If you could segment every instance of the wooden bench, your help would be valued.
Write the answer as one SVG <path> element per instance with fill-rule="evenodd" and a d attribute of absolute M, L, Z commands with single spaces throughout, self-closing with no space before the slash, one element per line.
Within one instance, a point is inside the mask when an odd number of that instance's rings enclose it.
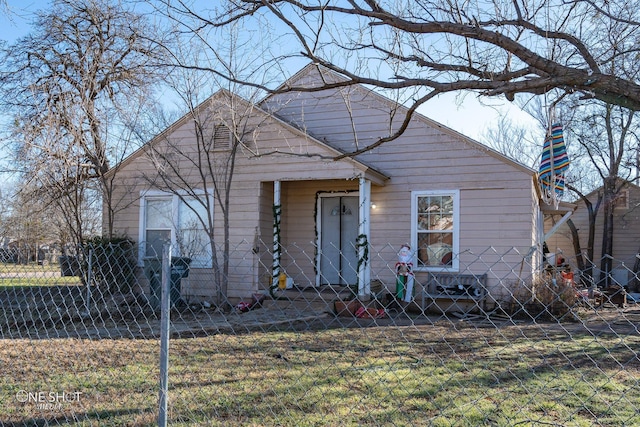
<path fill-rule="evenodd" d="M 440 273 L 429 273 L 421 295 L 421 307 L 426 308 L 425 303 L 429 300 L 436 302 L 436 300 L 445 300 L 449 302 L 467 302 L 472 303 L 483 309 L 487 293 L 486 288 L 487 274 L 478 275 L 438 272 Z"/>

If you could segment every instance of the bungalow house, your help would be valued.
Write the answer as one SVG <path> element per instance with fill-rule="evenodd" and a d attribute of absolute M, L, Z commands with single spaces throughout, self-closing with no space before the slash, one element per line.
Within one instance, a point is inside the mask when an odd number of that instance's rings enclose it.
<path fill-rule="evenodd" d="M 640 187 L 632 183 L 628 182 L 615 199 L 615 204 L 613 224 L 613 261 L 611 276 L 615 283 L 625 286 L 631 291 L 638 292 L 638 283 L 634 271 L 637 265 L 640 248 Z M 564 223 L 558 230 L 547 242 L 550 251 L 559 253 L 572 264 L 576 255 L 570 229 Z M 589 224 L 588 212 L 583 202 L 577 200 L 575 213 L 571 217 L 576 228 L 582 251 L 586 255 L 588 242 Z M 602 237 L 604 216 L 601 208 L 596 218 L 593 253 L 595 259 L 586 261 L 590 261 L 597 270 L 600 266 L 602 255 Z M 595 205 L 603 189 L 599 188 L 585 196 Z M 546 221 L 548 227 L 553 226 L 554 218 L 549 217 Z"/>
<path fill-rule="evenodd" d="M 175 253 L 192 257 L 190 277 L 182 283 L 182 294 L 193 300 L 215 298 L 221 285 L 210 277 L 221 272 L 220 261 L 225 242 L 229 268 L 224 274 L 224 295 L 232 302 L 270 288 L 282 272 L 296 288 L 352 285 L 363 299 L 370 295 L 372 283 L 381 284 L 394 293 L 398 252 L 403 244 L 409 244 L 416 296 L 454 298 L 444 289 L 429 285 L 429 277 L 468 276 L 481 279 L 483 304 L 510 298 L 512 285 L 532 276 L 539 266 L 544 215 L 563 213 L 540 201 L 536 172 L 461 134 L 417 113 L 401 137 L 353 157 L 341 155 L 365 147 L 390 133 L 401 124 L 407 109 L 362 86 L 310 91 L 291 91 L 270 95 L 254 104 L 221 90 L 113 169 L 114 198 L 124 207 L 116 212 L 114 227 L 117 234 L 129 236 L 141 244 L 140 262 L 158 251 L 161 240 L 172 241 Z M 211 210 L 189 204 L 196 197 L 215 202 L 210 166 L 222 158 L 228 174 L 228 159 L 234 158 L 233 177 L 228 182 L 228 206 L 216 202 Z M 339 81 L 342 76 L 310 64 L 284 83 L 283 87 L 317 87 L 322 83 Z M 206 225 L 192 219 L 198 211 L 212 223 L 216 247 L 212 248 L 198 230 Z M 181 242 L 202 247 L 200 252 L 181 251 Z M 198 126 L 204 114 L 213 119 L 209 125 Z M 198 142 L 209 131 L 211 141 L 204 145 Z M 171 174 L 181 176 L 170 185 L 166 178 Z"/>

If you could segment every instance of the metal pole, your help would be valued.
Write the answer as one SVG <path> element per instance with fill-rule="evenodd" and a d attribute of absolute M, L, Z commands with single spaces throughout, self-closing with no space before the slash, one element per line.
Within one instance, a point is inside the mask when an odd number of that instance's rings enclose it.
<path fill-rule="evenodd" d="M 160 371 L 159 409 L 158 422 L 158 427 L 167 427 L 168 397 L 168 364 L 170 316 L 170 281 L 171 259 L 171 245 L 166 243 L 163 247 L 162 266 L 161 295 L 161 326 Z"/>
<path fill-rule="evenodd" d="M 91 287 L 92 278 L 92 267 L 93 249 L 89 249 L 88 260 L 88 267 L 86 288 L 86 311 L 85 316 L 89 316 L 90 314 Z"/>

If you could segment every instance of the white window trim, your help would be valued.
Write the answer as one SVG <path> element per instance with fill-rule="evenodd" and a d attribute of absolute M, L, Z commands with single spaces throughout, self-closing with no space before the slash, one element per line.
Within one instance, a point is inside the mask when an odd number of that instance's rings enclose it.
<path fill-rule="evenodd" d="M 411 192 L 411 246 L 413 253 L 413 259 L 414 271 L 443 272 L 459 272 L 459 234 L 460 204 L 460 190 L 433 190 L 429 191 L 423 190 Z M 418 249 L 418 234 L 417 225 L 418 221 L 417 208 L 417 203 L 418 197 L 423 197 L 426 196 L 452 196 L 453 200 L 453 240 L 452 249 L 453 255 L 451 267 L 445 266 L 418 266 L 418 261 L 417 257 Z"/>
<path fill-rule="evenodd" d="M 172 216 L 177 218 L 179 210 L 180 196 L 189 197 L 193 197 L 185 192 L 176 193 L 158 190 L 146 190 L 140 192 L 139 226 L 138 241 L 138 266 L 144 266 L 144 259 L 146 256 L 146 233 L 147 229 L 146 222 L 146 201 L 150 198 L 166 198 L 171 197 L 172 205 Z M 175 224 L 172 224 L 171 233 L 171 238 L 172 256 L 182 256 L 178 252 L 177 238 Z M 194 190 L 193 193 L 198 196 L 203 196 L 207 193 L 201 190 Z M 209 194 L 211 205 L 213 206 L 213 199 Z M 213 215 L 213 211 L 209 214 Z"/>

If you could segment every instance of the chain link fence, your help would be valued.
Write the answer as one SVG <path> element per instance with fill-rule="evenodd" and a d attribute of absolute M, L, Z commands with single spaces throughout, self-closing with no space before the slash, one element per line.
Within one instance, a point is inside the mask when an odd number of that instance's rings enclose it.
<path fill-rule="evenodd" d="M 361 290 L 356 285 L 316 284 L 318 250 L 295 246 L 279 248 L 280 269 L 274 274 L 270 243 L 236 244 L 227 256 L 218 256 L 214 269 L 203 269 L 186 258 L 140 260 L 139 247 L 129 242 L 95 242 L 49 263 L 5 251 L 0 266 L 0 426 L 96 425 L 121 426 L 173 425 L 178 426 L 323 426 L 327 425 L 416 426 L 538 426 L 625 426 L 640 425 L 640 311 L 635 260 L 613 260 L 614 270 L 602 274 L 594 264 L 589 278 L 572 259 L 548 259 L 541 271 L 532 270 L 532 254 L 491 249 L 467 255 L 456 274 L 413 272 L 398 262 L 398 247 L 369 247 L 369 257 L 385 268 L 371 271 L 370 298 L 357 298 Z"/>

